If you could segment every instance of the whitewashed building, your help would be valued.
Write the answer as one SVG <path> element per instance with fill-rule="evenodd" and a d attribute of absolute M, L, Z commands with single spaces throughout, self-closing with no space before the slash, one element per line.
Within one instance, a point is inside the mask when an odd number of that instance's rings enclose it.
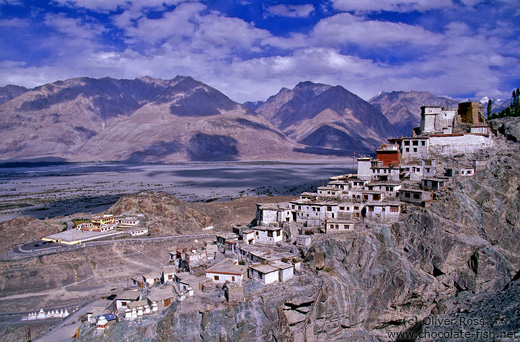
<path fill-rule="evenodd" d="M 382 223 L 393 222 L 398 220 L 401 212 L 403 203 L 398 201 L 393 202 L 389 202 L 367 203 L 365 207 L 367 212 L 365 214 L 367 219 Z"/>
<path fill-rule="evenodd" d="M 205 271 L 206 277 L 210 279 L 215 283 L 224 283 L 227 281 L 240 284 L 247 276 L 248 267 L 246 266 L 235 264 L 225 260 L 209 268 Z"/>
<path fill-rule="evenodd" d="M 254 232 L 254 238 L 256 243 L 269 244 L 275 244 L 279 242 L 283 241 L 283 237 L 282 228 L 278 227 L 257 226 L 252 228 Z"/>

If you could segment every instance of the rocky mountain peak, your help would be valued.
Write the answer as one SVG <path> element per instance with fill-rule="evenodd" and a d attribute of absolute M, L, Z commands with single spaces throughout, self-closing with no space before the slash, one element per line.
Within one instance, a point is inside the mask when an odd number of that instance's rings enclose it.
<path fill-rule="evenodd" d="M 24 87 L 9 84 L 3 87 L 0 87 L 0 104 L 4 103 L 28 91 L 28 89 Z"/>

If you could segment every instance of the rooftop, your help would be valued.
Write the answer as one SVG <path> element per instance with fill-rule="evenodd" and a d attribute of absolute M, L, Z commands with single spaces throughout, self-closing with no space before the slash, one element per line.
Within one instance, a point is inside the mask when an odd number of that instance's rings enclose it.
<path fill-rule="evenodd" d="M 148 299 L 153 302 L 170 298 L 174 297 L 175 295 L 173 291 L 173 287 L 171 286 L 165 286 L 167 287 L 157 288 L 152 288 L 150 292 L 147 296 Z"/>
<path fill-rule="evenodd" d="M 241 275 L 247 272 L 247 266 L 240 265 L 236 265 L 227 260 L 225 260 L 209 268 L 204 272 L 209 273 L 219 273 L 224 274 Z"/>
<path fill-rule="evenodd" d="M 140 291 L 136 289 L 125 289 L 114 299 L 119 300 L 126 300 L 137 301 L 140 297 Z"/>

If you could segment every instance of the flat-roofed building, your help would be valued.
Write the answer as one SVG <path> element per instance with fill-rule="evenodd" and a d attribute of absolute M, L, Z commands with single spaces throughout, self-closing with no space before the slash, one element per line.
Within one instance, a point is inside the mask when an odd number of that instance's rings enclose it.
<path fill-rule="evenodd" d="M 227 281 L 240 284 L 247 276 L 247 266 L 239 265 L 226 260 L 225 260 L 209 268 L 205 271 L 206 277 L 210 279 L 215 283 L 224 283 Z"/>

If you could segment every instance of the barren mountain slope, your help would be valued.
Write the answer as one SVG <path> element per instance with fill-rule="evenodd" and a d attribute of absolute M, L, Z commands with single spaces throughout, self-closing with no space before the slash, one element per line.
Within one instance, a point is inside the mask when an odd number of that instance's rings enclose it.
<path fill-rule="evenodd" d="M 381 113 L 365 101 L 340 86 L 333 87 L 328 85 L 303 82 L 297 85 L 291 90 L 284 88 L 277 94 L 268 99 L 265 103 L 258 107 L 257 112 L 266 118 L 294 140 L 308 146 L 300 151 L 329 154 L 358 151 L 368 152 L 372 150 L 394 134 L 393 127 Z"/>

